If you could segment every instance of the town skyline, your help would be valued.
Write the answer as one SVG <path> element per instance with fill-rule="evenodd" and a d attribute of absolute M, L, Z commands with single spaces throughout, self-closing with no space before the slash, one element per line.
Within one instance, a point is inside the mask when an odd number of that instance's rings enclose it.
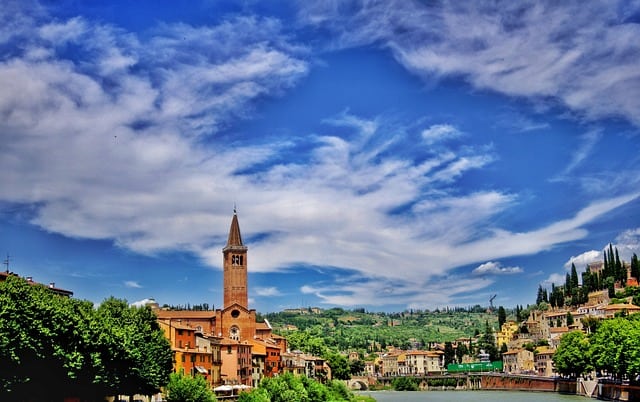
<path fill-rule="evenodd" d="M 494 305 L 513 306 L 531 304 L 539 285 L 562 284 L 573 262 L 581 273 L 588 262 L 603 260 L 602 252 L 611 242 L 625 261 L 640 253 L 640 52 L 636 42 L 640 8 L 625 2 L 593 2 L 589 4 L 489 3 L 428 5 L 412 2 L 331 3 L 282 2 L 275 4 L 195 1 L 163 3 L 114 1 L 104 5 L 10 0 L 1 12 L 0 98 L 0 256 L 16 274 L 73 291 L 75 297 L 99 303 L 111 295 L 136 303 L 149 298 L 171 305 L 199 304 L 222 305 L 222 253 L 230 220 L 236 207 L 248 253 L 249 305 L 262 313 L 306 306 L 356 308 L 379 311 L 485 305 L 495 293 Z"/>

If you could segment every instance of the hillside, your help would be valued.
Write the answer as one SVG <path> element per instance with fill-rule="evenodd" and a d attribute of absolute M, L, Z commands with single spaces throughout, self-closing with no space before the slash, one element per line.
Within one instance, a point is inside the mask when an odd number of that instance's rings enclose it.
<path fill-rule="evenodd" d="M 469 338 L 484 331 L 487 322 L 496 331 L 498 318 L 496 313 L 490 314 L 481 309 L 437 311 L 408 311 L 400 313 L 373 313 L 360 310 L 346 310 L 339 308 L 324 310 L 302 309 L 298 312 L 283 312 L 267 314 L 263 317 L 268 319 L 275 332 L 288 337 L 297 332 L 303 332 L 314 338 L 322 338 L 327 346 L 337 351 L 356 350 L 361 352 L 381 350 L 389 345 L 405 349 L 413 347 L 426 347 L 429 343 L 453 341 L 459 338 Z"/>

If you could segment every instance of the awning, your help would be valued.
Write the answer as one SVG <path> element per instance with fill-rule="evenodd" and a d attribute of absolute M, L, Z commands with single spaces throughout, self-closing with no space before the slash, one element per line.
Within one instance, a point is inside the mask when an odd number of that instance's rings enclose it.
<path fill-rule="evenodd" d="M 219 392 L 228 392 L 233 390 L 233 388 L 231 386 L 227 385 L 222 385 L 217 387 L 216 387 L 212 390 Z"/>
<path fill-rule="evenodd" d="M 200 373 L 204 374 L 208 374 L 208 370 L 201 366 L 195 366 L 196 370 Z"/>

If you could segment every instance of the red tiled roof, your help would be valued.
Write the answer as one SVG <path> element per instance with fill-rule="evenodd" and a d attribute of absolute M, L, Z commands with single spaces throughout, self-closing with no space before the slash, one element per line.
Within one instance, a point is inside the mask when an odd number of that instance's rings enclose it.
<path fill-rule="evenodd" d="M 206 319 L 215 318 L 217 312 L 213 311 L 199 311 L 177 310 L 156 310 L 155 312 L 158 318 L 163 319 L 201 319 Z"/>

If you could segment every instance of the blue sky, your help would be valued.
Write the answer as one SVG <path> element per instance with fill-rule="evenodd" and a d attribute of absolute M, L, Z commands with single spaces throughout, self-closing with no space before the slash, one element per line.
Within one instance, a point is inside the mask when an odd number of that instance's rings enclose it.
<path fill-rule="evenodd" d="M 99 302 L 112 295 L 135 303 L 152 297 L 162 304 L 206 303 L 221 307 L 222 254 L 235 204 L 249 257 L 251 307 L 263 312 L 302 306 L 365 308 L 374 312 L 484 304 L 496 293 L 496 305 L 532 304 L 539 284 L 562 283 L 572 261 L 582 271 L 587 262 L 602 259 L 601 250 L 611 241 L 625 260 L 640 250 L 640 5 L 636 2 L 454 2 L 372 1 L 368 2 L 70 1 L 7 1 L 0 11 L 0 253 L 9 255 L 12 272 L 74 291 L 76 297 Z"/>

